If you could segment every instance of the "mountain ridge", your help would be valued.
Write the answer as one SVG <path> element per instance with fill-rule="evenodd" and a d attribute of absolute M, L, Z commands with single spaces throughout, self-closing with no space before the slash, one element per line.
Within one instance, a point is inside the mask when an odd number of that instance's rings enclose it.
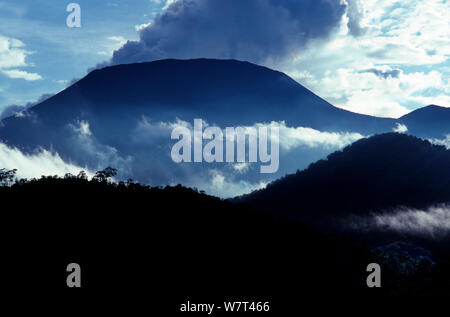
<path fill-rule="evenodd" d="M 354 113 L 335 107 L 283 73 L 266 67 L 235 60 L 202 59 L 184 60 L 169 59 L 159 61 L 112 66 L 93 71 L 66 89 L 18 115 L 1 120 L 0 141 L 11 147 L 18 148 L 26 154 L 31 154 L 41 148 L 57 152 L 63 160 L 95 170 L 111 165 L 119 169 L 128 171 L 126 176 L 154 185 L 164 185 L 182 183 L 192 187 L 211 178 L 208 167 L 202 166 L 183 169 L 171 161 L 167 147 L 171 144 L 169 127 L 179 120 L 192 124 L 194 118 L 201 118 L 210 124 L 224 128 L 230 126 L 252 126 L 260 123 L 285 122 L 287 128 L 308 127 L 322 132 L 343 133 L 354 132 L 364 136 L 392 131 L 398 123 L 405 121 L 409 132 L 423 138 L 444 138 L 450 126 L 450 117 L 438 126 L 428 120 L 421 126 L 421 119 L 402 119 L 380 118 Z M 326 148 L 301 146 L 281 157 L 283 162 L 277 175 L 269 180 L 253 172 L 236 176 L 221 166 L 221 171 L 232 177 L 255 184 L 262 180 L 266 182 L 297 169 L 330 153 Z M 185 183 L 197 177 L 195 184 Z"/>
<path fill-rule="evenodd" d="M 281 212 L 282 215 L 302 220 L 323 219 L 324 214 L 332 218 L 351 215 L 367 215 L 374 212 L 384 213 L 397 208 L 426 208 L 432 205 L 450 202 L 450 151 L 443 146 L 432 144 L 428 141 L 404 134 L 386 133 L 359 140 L 340 151 L 330 154 L 327 158 L 311 164 L 307 169 L 291 174 L 271 183 L 265 188 L 234 199 L 274 214 Z"/>

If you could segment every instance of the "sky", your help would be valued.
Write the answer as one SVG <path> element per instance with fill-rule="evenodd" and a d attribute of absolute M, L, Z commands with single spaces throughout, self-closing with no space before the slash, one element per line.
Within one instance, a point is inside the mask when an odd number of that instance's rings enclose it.
<path fill-rule="evenodd" d="M 168 58 L 233 58 L 252 62 L 285 72 L 297 81 L 334 105 L 351 111 L 385 117 L 399 117 L 415 109 L 431 104 L 450 106 L 450 2 L 446 0 L 363 0 L 254 0 L 250 1 L 226 0 L 78 0 L 81 10 L 81 28 L 68 28 L 66 7 L 71 1 L 54 0 L 32 1 L 0 0 L 0 112 L 12 105 L 24 105 L 41 100 L 43 96 L 59 92 L 75 79 L 83 77 L 90 68 Z"/>

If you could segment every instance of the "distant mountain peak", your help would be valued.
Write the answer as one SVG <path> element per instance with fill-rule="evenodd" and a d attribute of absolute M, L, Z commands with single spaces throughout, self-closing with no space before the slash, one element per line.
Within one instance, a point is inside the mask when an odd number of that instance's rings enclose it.
<path fill-rule="evenodd" d="M 446 107 L 441 106 L 432 104 L 432 105 L 425 106 L 412 111 L 409 113 L 401 117 L 400 119 L 405 118 L 411 117 L 412 116 L 421 115 L 425 113 L 429 113 L 450 112 L 450 109 Z"/>

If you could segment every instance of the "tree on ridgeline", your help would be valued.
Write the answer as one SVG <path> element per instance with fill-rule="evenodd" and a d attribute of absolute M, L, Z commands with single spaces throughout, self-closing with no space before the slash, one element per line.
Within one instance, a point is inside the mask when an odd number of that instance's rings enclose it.
<path fill-rule="evenodd" d="M 102 183 L 106 182 L 111 178 L 117 175 L 117 169 L 110 167 L 108 167 L 103 170 L 99 171 L 98 170 L 93 178 L 94 181 L 97 181 Z"/>

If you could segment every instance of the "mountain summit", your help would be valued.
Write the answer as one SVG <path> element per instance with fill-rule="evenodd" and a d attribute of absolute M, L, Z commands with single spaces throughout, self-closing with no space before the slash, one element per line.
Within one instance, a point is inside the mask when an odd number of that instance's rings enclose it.
<path fill-rule="evenodd" d="M 450 116 L 439 115 L 441 120 L 438 126 L 429 117 L 418 112 L 399 119 L 379 118 L 354 113 L 335 107 L 319 97 L 283 73 L 250 63 L 233 60 L 200 59 L 186 60 L 170 59 L 151 62 L 113 66 L 95 70 L 71 86 L 54 96 L 17 115 L 2 120 L 0 126 L 0 141 L 28 153 L 34 153 L 37 148 L 49 149 L 58 153 L 63 160 L 94 170 L 102 169 L 109 165 L 126 172 L 127 176 L 152 185 L 182 183 L 188 186 L 197 186 L 214 172 L 202 165 L 181 168 L 170 160 L 170 128 L 177 122 L 192 123 L 195 118 L 203 119 L 209 124 L 222 127 L 251 126 L 256 124 L 284 121 L 287 128 L 294 129 L 300 127 L 311 128 L 323 132 L 354 132 L 364 136 L 391 131 L 399 123 L 405 122 L 409 130 L 421 137 L 441 135 L 450 127 Z M 333 149 L 306 146 L 284 155 L 279 173 L 276 177 L 292 172 L 330 153 Z M 250 171 L 237 180 L 255 184 L 275 179 L 264 179 Z M 228 168 L 213 166 L 224 172 Z M 427 135 L 427 126 L 432 133 Z M 239 177 L 230 172 L 230 177 Z M 200 179 L 188 183 L 196 177 Z M 441 111 L 447 113 L 447 108 Z"/>

